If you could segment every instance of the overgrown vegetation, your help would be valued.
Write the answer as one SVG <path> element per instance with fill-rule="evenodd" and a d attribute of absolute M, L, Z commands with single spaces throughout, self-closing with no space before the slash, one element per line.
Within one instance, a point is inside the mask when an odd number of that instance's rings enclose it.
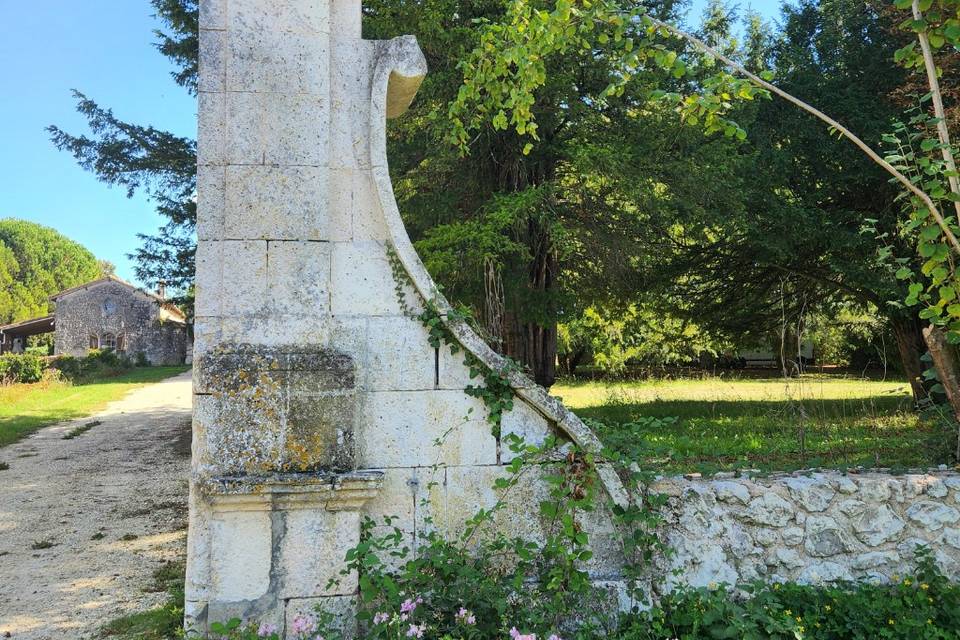
<path fill-rule="evenodd" d="M 895 576 L 890 583 L 842 583 L 826 586 L 815 586 L 786 583 L 738 585 L 737 590 L 726 584 L 712 589 L 682 589 L 669 594 L 650 612 L 632 616 L 622 633 L 615 636 L 627 640 L 660 640 L 705 638 L 734 638 L 746 640 L 819 640 L 878 639 L 927 640 L 955 638 L 960 634 L 960 586 L 947 580 L 938 569 L 928 553 L 920 551 L 916 571 L 907 576 Z"/>
<path fill-rule="evenodd" d="M 0 384 L 22 383 L 26 384 L 38 382 L 42 379 L 46 363 L 42 357 L 34 354 L 26 353 L 24 354 L 3 354 L 0 358 Z"/>

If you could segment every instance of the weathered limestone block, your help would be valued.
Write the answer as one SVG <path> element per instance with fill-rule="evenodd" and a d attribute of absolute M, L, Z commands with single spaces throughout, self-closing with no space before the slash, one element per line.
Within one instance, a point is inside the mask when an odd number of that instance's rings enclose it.
<path fill-rule="evenodd" d="M 323 164 L 323 157 L 328 141 L 328 103 L 325 96 L 306 94 L 257 93 L 229 92 L 225 94 L 225 125 L 221 135 L 231 143 L 223 145 L 222 160 L 231 165 L 283 165 L 316 166 Z"/>
<path fill-rule="evenodd" d="M 354 419 L 355 407 L 353 362 L 349 357 L 327 349 L 296 346 L 269 348 L 246 344 L 237 345 L 223 344 L 198 358 L 198 392 L 211 397 L 202 404 L 209 459 L 213 474 L 226 476 L 321 470 L 352 470 L 355 466 L 354 439 Z"/>
<path fill-rule="evenodd" d="M 329 80 L 324 64 L 329 55 L 329 35 L 320 33 L 303 33 L 256 28 L 251 25 L 244 25 L 231 31 L 226 53 L 226 90 L 234 92 L 247 92 L 327 95 L 329 91 Z"/>
<path fill-rule="evenodd" d="M 853 519 L 853 529 L 855 534 L 862 542 L 870 546 L 877 546 L 883 543 L 896 540 L 905 527 L 903 520 L 887 505 L 867 507 L 858 518 Z"/>
<path fill-rule="evenodd" d="M 330 181 L 330 240 L 337 242 L 368 241 L 386 242 L 389 234 L 375 199 L 375 186 L 369 172 L 352 168 L 333 168 L 329 171 Z"/>
<path fill-rule="evenodd" d="M 273 31 L 318 34 L 331 32 L 330 11 L 330 2 L 318 2 L 314 0 L 285 0 L 281 6 L 260 0 L 227 0 L 230 10 L 228 23 L 232 30 Z"/>
<path fill-rule="evenodd" d="M 767 492 L 749 502 L 748 508 L 742 515 L 743 519 L 752 523 L 778 527 L 786 525 L 795 515 L 795 506 L 775 493 Z"/>
<path fill-rule="evenodd" d="M 527 444 L 540 446 L 544 443 L 547 437 L 553 433 L 546 419 L 528 404 L 517 401 L 511 410 L 503 414 L 501 425 L 501 432 L 500 461 L 505 464 L 512 461 L 517 456 L 506 443 L 505 439 L 509 435 L 514 435 L 519 437 Z"/>
<path fill-rule="evenodd" d="M 365 426 L 358 435 L 358 462 L 362 468 L 378 468 L 428 466 L 439 464 L 462 465 L 488 465 L 497 463 L 497 441 L 486 418 L 483 403 L 458 391 L 434 390 L 426 391 L 371 392 L 364 394 L 359 422 Z"/>
<path fill-rule="evenodd" d="M 844 581 L 852 580 L 853 576 L 849 569 L 835 562 L 827 561 L 822 561 L 807 566 L 800 574 L 797 579 L 798 582 L 808 584 L 822 584 L 841 580 Z"/>
<path fill-rule="evenodd" d="M 320 167 L 288 166 L 229 166 L 225 172 L 225 197 L 223 205 L 223 238 L 257 238 L 267 240 L 328 240 L 330 219 L 325 213 L 328 195 L 327 172 Z"/>
<path fill-rule="evenodd" d="M 219 256 L 222 271 L 218 286 L 221 293 L 221 313 L 227 316 L 240 317 L 263 314 L 267 311 L 268 289 L 262 285 L 267 279 L 268 254 L 266 241 L 256 240 L 228 240 L 219 243 L 221 252 Z M 222 292 L 229 292 L 229 295 L 222 295 Z"/>
<path fill-rule="evenodd" d="M 853 543 L 847 533 L 833 518 L 826 516 L 810 516 L 805 523 L 806 528 L 805 535 L 805 548 L 810 555 L 816 557 L 829 557 L 850 551 L 853 547 Z"/>
<path fill-rule="evenodd" d="M 829 481 L 820 476 L 811 478 L 785 478 L 784 483 L 788 488 L 796 501 L 805 509 L 810 512 L 818 512 L 826 510 L 830 504 L 836 492 L 830 485 Z"/>
<path fill-rule="evenodd" d="M 363 320 L 366 359 L 363 369 L 365 375 L 362 384 L 366 391 L 425 391 L 437 388 L 438 355 L 429 343 L 428 336 L 417 319 L 402 317 L 373 317 Z"/>
<path fill-rule="evenodd" d="M 268 246 L 268 265 L 267 269 L 268 307 L 274 315 L 281 316 L 298 312 L 305 305 L 320 314 L 329 308 L 329 292 L 328 285 L 330 250 L 328 243 L 305 241 L 269 241 Z"/>
<path fill-rule="evenodd" d="M 234 512 L 217 515 L 210 524 L 211 536 L 211 559 L 210 598 L 216 601 L 229 602 L 240 602 L 256 600 L 267 593 L 270 587 L 271 552 L 272 548 L 270 515 L 265 512 Z M 241 557 L 244 562 L 236 562 Z"/>
<path fill-rule="evenodd" d="M 745 506 L 750 500 L 750 493 L 748 488 L 741 483 L 729 481 L 713 481 L 712 487 L 716 493 L 717 499 L 723 502 L 738 502 Z"/>
<path fill-rule="evenodd" d="M 299 597 L 304 594 L 329 595 L 349 595 L 354 593 L 357 587 L 357 575 L 340 576 L 340 572 L 343 567 L 342 551 L 356 545 L 358 541 L 358 513 L 351 511 L 326 512 L 300 509 L 286 512 L 284 535 L 279 550 L 279 561 L 283 577 L 280 583 L 279 594 L 281 598 Z M 338 581 L 337 586 L 327 587 L 330 580 Z"/>
<path fill-rule="evenodd" d="M 952 507 L 936 502 L 928 500 L 924 500 L 913 504 L 907 509 L 906 514 L 909 519 L 931 531 L 936 531 L 948 524 L 953 524 L 960 520 L 960 511 Z"/>
<path fill-rule="evenodd" d="M 373 241 L 346 243 L 333 243 L 331 277 L 334 282 L 352 283 L 349 287 L 335 287 L 331 292 L 331 313 L 335 316 L 397 316 L 403 314 L 394 289 L 394 282 L 385 247 L 380 243 Z"/>
<path fill-rule="evenodd" d="M 222 166 L 211 166 L 199 171 L 197 177 L 197 219 L 196 228 L 198 241 L 206 247 L 210 246 L 206 241 L 224 238 L 224 219 L 226 176 L 226 168 Z M 202 269 L 197 269 L 205 275 L 209 273 L 211 265 L 204 265 Z"/>

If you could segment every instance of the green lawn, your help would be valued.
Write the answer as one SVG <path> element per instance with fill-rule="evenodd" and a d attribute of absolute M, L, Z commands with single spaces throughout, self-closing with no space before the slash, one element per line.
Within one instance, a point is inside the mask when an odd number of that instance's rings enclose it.
<path fill-rule="evenodd" d="M 604 442 L 648 467 L 672 472 L 729 470 L 742 467 L 781 470 L 818 466 L 842 467 L 859 465 L 901 467 L 922 466 L 945 461 L 936 443 L 945 443 L 949 438 L 914 412 L 908 385 L 899 381 L 868 380 L 813 374 L 794 379 L 713 378 L 698 380 L 560 383 L 551 390 L 581 417 L 590 420 Z"/>
<path fill-rule="evenodd" d="M 172 367 L 146 367 L 133 369 L 111 377 L 78 384 L 56 381 L 0 386 L 0 448 L 22 439 L 37 429 L 62 421 L 84 417 L 101 410 L 107 403 L 121 398 L 131 390 L 169 377 L 185 371 L 188 367 L 176 366 Z"/>

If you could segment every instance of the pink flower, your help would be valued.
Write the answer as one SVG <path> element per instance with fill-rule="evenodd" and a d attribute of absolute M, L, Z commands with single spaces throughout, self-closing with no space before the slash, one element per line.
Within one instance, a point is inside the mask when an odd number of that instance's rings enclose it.
<path fill-rule="evenodd" d="M 423 636 L 425 629 L 426 624 L 416 625 L 411 625 L 406 633 L 406 637 L 412 638 L 413 637 L 420 638 Z"/>
<path fill-rule="evenodd" d="M 389 618 L 389 614 L 383 612 L 379 612 L 375 614 L 373 620 L 373 624 L 378 625 L 386 622 Z"/>
<path fill-rule="evenodd" d="M 267 637 L 277 633 L 278 627 L 274 624 L 262 622 L 259 626 L 257 633 L 258 637 Z"/>
<path fill-rule="evenodd" d="M 401 613 L 410 613 L 414 611 L 423 601 L 421 597 L 418 597 L 414 600 L 409 598 L 402 603 L 400 609 Z"/>
<path fill-rule="evenodd" d="M 513 640 L 537 640 L 536 634 L 522 634 L 514 627 L 510 629 L 509 634 Z"/>
<path fill-rule="evenodd" d="M 548 639 L 549 640 L 563 640 L 559 636 L 555 634 L 551 634 Z"/>
<path fill-rule="evenodd" d="M 316 622 L 313 617 L 301 614 L 296 616 L 293 620 L 291 627 L 293 633 L 305 636 L 312 634 L 317 630 Z"/>
<path fill-rule="evenodd" d="M 455 620 L 462 624 L 471 625 L 475 625 L 476 621 L 474 614 L 462 606 L 455 615 Z"/>

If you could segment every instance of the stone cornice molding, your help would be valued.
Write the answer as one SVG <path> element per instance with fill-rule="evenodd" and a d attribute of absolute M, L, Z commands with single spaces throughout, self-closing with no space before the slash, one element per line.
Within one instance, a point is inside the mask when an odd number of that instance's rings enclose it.
<path fill-rule="evenodd" d="M 358 510 L 368 501 L 377 495 L 383 483 L 383 473 L 376 471 L 316 474 L 309 473 L 279 474 L 267 476 L 252 476 L 218 477 L 202 481 L 205 497 L 210 503 L 214 512 L 265 511 L 308 509 L 322 509 L 328 511 Z"/>

